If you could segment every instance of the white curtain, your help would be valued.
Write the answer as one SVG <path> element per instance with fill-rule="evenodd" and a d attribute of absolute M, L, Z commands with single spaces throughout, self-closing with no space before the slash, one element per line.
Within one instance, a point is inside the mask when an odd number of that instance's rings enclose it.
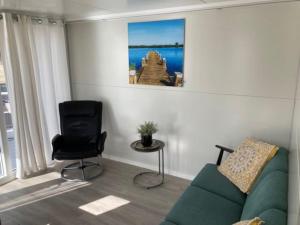
<path fill-rule="evenodd" d="M 60 21 L 50 22 L 46 19 L 41 19 L 37 20 L 27 16 L 14 16 L 11 14 L 3 14 L 3 20 L 0 24 L 0 42 L 8 88 L 9 95 L 11 103 L 13 123 L 15 132 L 17 163 L 17 178 L 23 178 L 34 173 L 47 168 L 47 164 L 51 164 L 51 139 L 59 130 L 58 103 L 63 101 L 70 100 L 70 87 L 66 49 L 64 24 Z"/>

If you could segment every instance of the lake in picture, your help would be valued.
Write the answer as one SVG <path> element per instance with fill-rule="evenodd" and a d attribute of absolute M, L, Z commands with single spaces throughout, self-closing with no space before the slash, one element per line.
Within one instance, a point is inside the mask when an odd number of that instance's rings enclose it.
<path fill-rule="evenodd" d="M 132 23 L 128 23 L 129 51 L 129 83 L 132 84 L 156 85 L 165 86 L 175 86 L 179 87 L 183 86 L 184 49 L 184 27 L 185 23 L 184 19 L 178 19 L 176 20 L 167 20 L 146 22 Z"/>

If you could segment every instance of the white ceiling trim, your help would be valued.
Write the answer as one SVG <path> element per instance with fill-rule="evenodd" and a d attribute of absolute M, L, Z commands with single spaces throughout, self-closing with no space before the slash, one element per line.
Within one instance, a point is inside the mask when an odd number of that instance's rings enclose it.
<path fill-rule="evenodd" d="M 158 9 L 145 10 L 129 12 L 121 13 L 116 13 L 103 15 L 86 17 L 80 18 L 72 18 L 66 19 L 66 23 L 72 23 L 88 21 L 99 20 L 108 20 L 124 18 L 133 17 L 139 17 L 144 16 L 155 15 L 175 13 L 192 11 L 196 11 L 213 9 L 217 9 L 233 7 L 244 6 L 257 5 L 274 3 L 291 2 L 295 2 L 300 0 L 230 0 L 232 1 L 221 2 L 209 3 L 193 5 L 166 8 Z"/>

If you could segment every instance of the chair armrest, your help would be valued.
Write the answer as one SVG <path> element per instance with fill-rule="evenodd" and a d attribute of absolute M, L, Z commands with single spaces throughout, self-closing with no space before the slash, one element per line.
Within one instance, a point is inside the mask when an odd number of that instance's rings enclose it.
<path fill-rule="evenodd" d="M 98 143 L 98 149 L 100 153 L 101 155 L 104 150 L 104 147 L 105 141 L 107 137 L 107 132 L 105 131 L 101 133 L 100 136 Z"/>
<path fill-rule="evenodd" d="M 235 152 L 234 151 L 234 150 L 223 146 L 217 145 L 215 147 L 220 149 L 220 150 L 217 162 L 217 163 L 215 164 L 220 165 L 222 160 L 224 151 L 231 153 Z"/>
<path fill-rule="evenodd" d="M 53 151 L 52 156 L 52 161 L 54 158 L 54 154 L 61 145 L 63 140 L 63 136 L 59 134 L 57 134 L 53 137 L 52 142 Z"/>

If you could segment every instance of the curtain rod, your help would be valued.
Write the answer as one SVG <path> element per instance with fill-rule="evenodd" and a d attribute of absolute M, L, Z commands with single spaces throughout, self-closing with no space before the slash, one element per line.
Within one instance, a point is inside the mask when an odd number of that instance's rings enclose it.
<path fill-rule="evenodd" d="M 1 9 L 0 12 L 0 19 L 3 19 L 3 15 L 2 17 L 1 13 L 9 13 L 17 15 L 21 15 L 28 16 L 32 18 L 38 19 L 42 19 L 57 20 L 62 20 L 64 24 L 64 18 L 63 16 L 53 15 L 47 15 L 37 14 L 30 12 L 20 11 L 5 9 Z"/>

